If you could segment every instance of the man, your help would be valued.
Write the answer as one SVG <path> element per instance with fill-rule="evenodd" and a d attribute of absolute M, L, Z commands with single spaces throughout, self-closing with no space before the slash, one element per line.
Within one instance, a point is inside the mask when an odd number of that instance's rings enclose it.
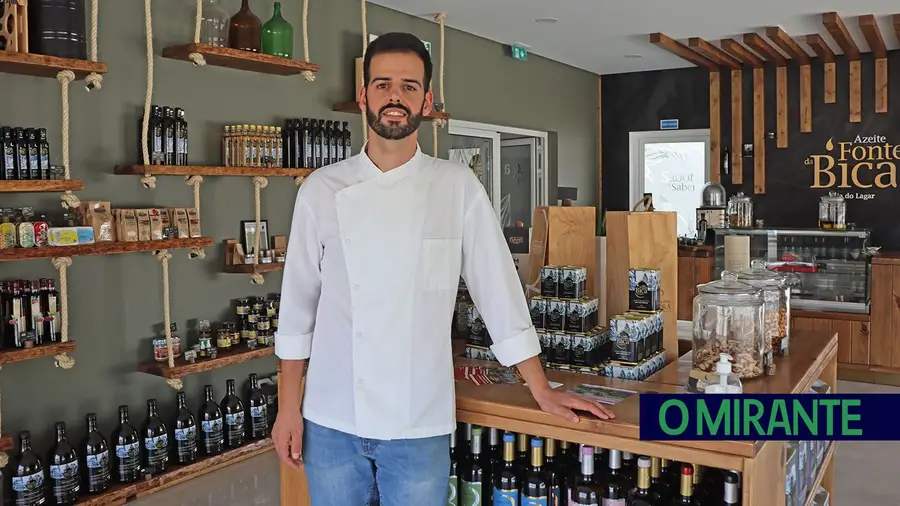
<path fill-rule="evenodd" d="M 275 353 L 282 359 L 282 391 L 273 436 L 280 459 L 293 466 L 304 463 L 312 506 L 364 506 L 375 489 L 382 506 L 446 506 L 449 468 L 449 435 L 455 428 L 454 380 L 450 336 L 452 315 L 460 276 L 464 278 L 494 340 L 492 350 L 504 365 L 517 365 L 541 409 L 577 422 L 573 409 L 588 411 L 603 419 L 614 417 L 607 409 L 582 397 L 550 389 L 538 358 L 540 347 L 510 253 L 484 188 L 469 167 L 424 155 L 417 146 L 417 127 L 433 107 L 431 59 L 422 42 L 410 33 L 384 34 L 369 45 L 364 62 L 364 85 L 357 94 L 369 126 L 369 140 L 359 155 L 315 171 L 298 191 L 293 216 L 289 252 L 285 268 Z M 301 407 L 301 380 L 307 358 L 311 358 Z"/>

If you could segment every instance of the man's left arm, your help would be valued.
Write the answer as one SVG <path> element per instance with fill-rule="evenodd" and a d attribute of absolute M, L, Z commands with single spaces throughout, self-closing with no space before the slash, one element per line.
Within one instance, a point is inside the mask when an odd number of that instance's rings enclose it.
<path fill-rule="evenodd" d="M 524 378 L 533 396 L 543 410 L 577 422 L 578 418 L 571 409 L 588 411 L 603 419 L 615 418 L 612 412 L 602 405 L 571 393 L 555 391 L 549 385 L 538 357 L 541 351 L 540 344 L 509 249 L 484 188 L 479 188 L 465 213 L 462 249 L 462 274 L 471 296 L 483 319 L 493 342 L 491 349 L 501 364 L 508 366 L 516 365 Z"/>

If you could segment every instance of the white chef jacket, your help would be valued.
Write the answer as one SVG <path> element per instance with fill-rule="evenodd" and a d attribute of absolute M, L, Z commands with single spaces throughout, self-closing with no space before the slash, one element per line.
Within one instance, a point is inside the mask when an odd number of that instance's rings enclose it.
<path fill-rule="evenodd" d="M 426 156 L 419 149 L 407 163 L 384 173 L 364 153 L 315 171 L 308 177 L 297 193 L 282 287 L 278 331 L 275 337 L 275 355 L 286 360 L 309 359 L 303 411 L 304 417 L 317 424 L 357 436 L 381 440 L 421 438 L 448 434 L 455 429 L 455 395 L 450 333 L 459 279 L 462 275 L 493 339 L 492 351 L 503 365 L 513 365 L 539 354 L 540 346 L 509 250 L 485 190 L 471 169 L 461 164 Z"/>

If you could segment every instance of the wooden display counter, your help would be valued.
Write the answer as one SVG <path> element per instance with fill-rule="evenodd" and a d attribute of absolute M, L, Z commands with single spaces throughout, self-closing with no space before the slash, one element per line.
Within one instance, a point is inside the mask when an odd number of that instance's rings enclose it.
<path fill-rule="evenodd" d="M 714 266 L 714 251 L 712 246 L 700 246 L 678 245 L 678 297 L 677 316 L 678 320 L 688 321 L 692 320 L 692 306 L 694 297 L 698 294 L 696 286 L 712 281 Z"/>
<path fill-rule="evenodd" d="M 785 477 L 784 442 L 742 441 L 656 442 L 639 440 L 639 395 L 632 396 L 612 407 L 618 418 L 607 422 L 583 414 L 581 422 L 576 424 L 543 412 L 523 385 L 477 385 L 467 382 L 456 382 L 458 421 L 577 443 L 614 449 L 742 472 L 742 506 L 785 506 Z M 788 393 L 806 391 L 819 377 L 835 389 L 838 340 L 834 333 L 799 331 L 790 356 L 776 359 L 778 375 L 745 382 L 745 392 Z M 651 381 L 639 382 L 553 371 L 546 372 L 549 380 L 563 383 L 562 389 L 568 389 L 582 383 L 588 383 L 626 389 L 641 393 L 655 392 L 668 393 L 685 392 L 682 386 L 690 367 L 690 354 L 651 377 Z M 309 506 L 304 472 L 282 466 L 281 471 L 281 506 Z M 823 487 L 833 493 L 833 444 L 819 475 Z M 464 358 L 455 358 L 457 365 L 477 362 Z"/>

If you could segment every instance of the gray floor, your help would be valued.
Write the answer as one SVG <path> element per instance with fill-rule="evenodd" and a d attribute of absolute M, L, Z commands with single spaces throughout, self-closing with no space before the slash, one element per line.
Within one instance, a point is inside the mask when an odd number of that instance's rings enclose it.
<path fill-rule="evenodd" d="M 279 480 L 277 458 L 274 452 L 268 453 L 177 486 L 134 503 L 141 506 L 279 506 Z M 862 443 L 842 443 L 838 448 L 836 474 L 836 493 L 831 502 L 838 506 L 864 505 L 869 506 L 895 506 L 900 504 L 900 482 L 896 471 L 900 466 L 900 442 L 866 442 Z M 843 393 L 900 393 L 900 388 L 880 386 L 861 383 L 840 382 L 838 390 Z"/>

